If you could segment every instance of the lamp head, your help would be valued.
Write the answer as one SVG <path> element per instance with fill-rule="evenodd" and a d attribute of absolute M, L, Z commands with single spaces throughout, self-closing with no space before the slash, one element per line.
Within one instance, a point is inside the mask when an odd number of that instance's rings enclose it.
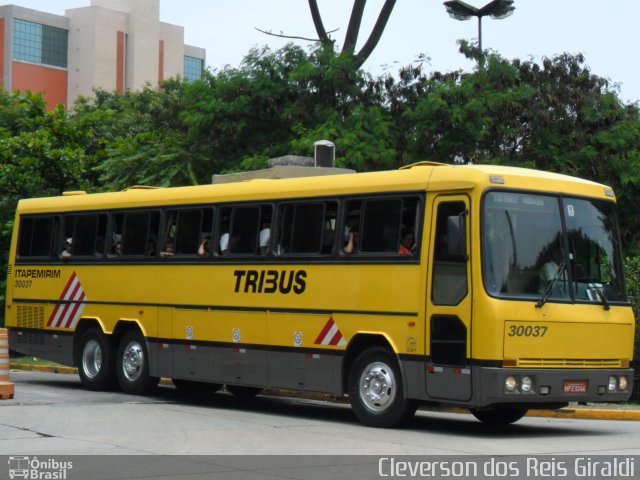
<path fill-rule="evenodd" d="M 450 0 L 444 2 L 447 12 L 454 19 L 463 21 L 465 20 L 469 20 L 470 18 L 478 15 L 478 9 L 460 0 Z"/>
<path fill-rule="evenodd" d="M 516 8 L 513 4 L 513 0 L 494 0 L 481 8 L 477 8 L 461 0 L 449 0 L 444 2 L 448 14 L 454 19 L 463 21 L 475 17 L 479 17 L 490 16 L 496 19 L 502 19 L 511 15 Z"/>
<path fill-rule="evenodd" d="M 512 15 L 515 8 L 513 0 L 493 0 L 478 11 L 481 16 L 490 16 L 495 19 L 502 19 Z"/>

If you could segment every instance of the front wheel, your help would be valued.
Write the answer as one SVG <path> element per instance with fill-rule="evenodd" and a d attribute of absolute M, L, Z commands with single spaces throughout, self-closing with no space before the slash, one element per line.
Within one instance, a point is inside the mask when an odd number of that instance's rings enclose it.
<path fill-rule="evenodd" d="M 116 383 L 114 368 L 114 350 L 108 339 L 99 328 L 93 327 L 85 331 L 82 335 L 80 342 L 76 364 L 77 364 L 79 376 L 82 384 L 87 390 L 106 390 L 112 388 Z"/>
<path fill-rule="evenodd" d="M 396 427 L 401 425 L 414 415 L 416 408 L 415 402 L 405 398 L 401 375 L 396 359 L 386 348 L 372 348 L 365 351 L 358 356 L 351 368 L 348 381 L 350 402 L 353 410 L 358 419 L 367 426 L 378 427 Z"/>
<path fill-rule="evenodd" d="M 125 393 L 132 394 L 143 394 L 148 392 L 157 385 L 159 381 L 159 377 L 151 377 L 149 373 L 149 358 L 144 338 L 140 332 L 136 330 L 129 330 L 124 334 L 119 343 L 117 355 L 116 366 L 117 376 L 120 386 Z"/>
<path fill-rule="evenodd" d="M 505 425 L 514 423 L 526 415 L 528 408 L 517 408 L 495 407 L 488 409 L 471 409 L 471 413 L 479 420 L 484 423 L 492 425 Z"/>

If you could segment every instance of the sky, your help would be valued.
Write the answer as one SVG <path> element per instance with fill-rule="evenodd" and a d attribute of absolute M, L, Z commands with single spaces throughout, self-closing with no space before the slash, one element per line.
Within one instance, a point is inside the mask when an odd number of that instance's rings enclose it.
<path fill-rule="evenodd" d="M 536 61 L 563 53 L 582 53 L 591 72 L 619 85 L 621 99 L 626 102 L 640 101 L 640 66 L 638 60 L 640 16 L 640 0 L 514 0 L 515 10 L 512 16 L 502 20 L 484 18 L 482 25 L 483 48 L 495 51 L 507 59 L 517 58 Z M 160 20 L 185 27 L 185 43 L 207 49 L 207 65 L 214 70 L 230 65 L 236 68 L 251 48 L 267 45 L 274 50 L 290 41 L 260 33 L 256 28 L 286 35 L 316 38 L 307 0 L 160 0 Z M 363 68 L 375 75 L 388 71 L 396 76 L 400 67 L 412 64 L 420 54 L 430 58 L 426 71 L 471 70 L 474 65 L 459 54 L 457 40 L 462 39 L 477 41 L 477 20 L 458 21 L 448 17 L 442 0 L 398 0 L 380 43 Z M 352 0 L 317 0 L 327 31 L 338 29 L 332 35 L 338 45 L 342 44 L 353 4 Z M 64 14 L 65 9 L 88 6 L 91 0 L 15 0 L 9 3 L 57 14 Z M 385 0 L 368 0 L 359 45 L 365 41 Z M 480 8 L 490 0 L 466 0 L 470 4 Z M 303 46 L 310 45 L 309 41 L 294 41 Z"/>

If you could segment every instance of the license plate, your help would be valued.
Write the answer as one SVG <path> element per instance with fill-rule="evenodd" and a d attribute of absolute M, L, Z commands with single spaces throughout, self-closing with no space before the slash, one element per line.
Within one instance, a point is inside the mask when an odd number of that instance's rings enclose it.
<path fill-rule="evenodd" d="M 566 380 L 563 384 L 563 390 L 565 394 L 576 394 L 587 393 L 588 384 L 588 380 Z"/>

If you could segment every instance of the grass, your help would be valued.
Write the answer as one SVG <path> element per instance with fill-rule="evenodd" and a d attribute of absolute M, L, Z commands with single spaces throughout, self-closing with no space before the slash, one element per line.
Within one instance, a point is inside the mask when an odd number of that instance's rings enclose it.
<path fill-rule="evenodd" d="M 43 366 L 64 366 L 58 363 L 30 356 L 13 356 L 12 354 L 10 361 L 11 365 L 17 367 Z"/>

